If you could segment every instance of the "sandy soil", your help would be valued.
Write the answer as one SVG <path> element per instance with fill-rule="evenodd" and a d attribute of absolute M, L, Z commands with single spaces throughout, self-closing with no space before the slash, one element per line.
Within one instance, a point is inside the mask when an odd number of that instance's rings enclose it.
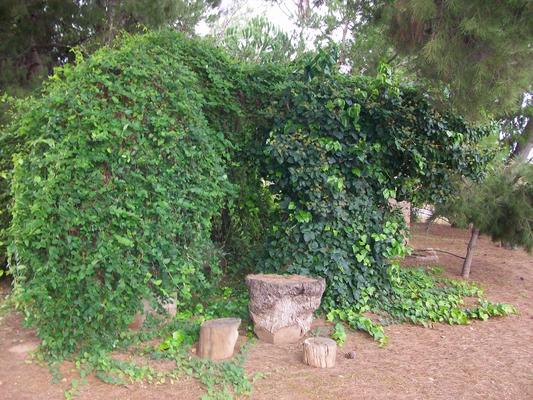
<path fill-rule="evenodd" d="M 246 366 L 248 372 L 264 372 L 265 377 L 256 382 L 250 399 L 266 400 L 393 399 L 464 399 L 533 400 L 533 257 L 520 250 L 504 250 L 482 236 L 472 266 L 471 279 L 481 284 L 491 300 L 511 303 L 519 309 L 521 315 L 460 326 L 437 325 L 432 329 L 408 325 L 396 325 L 385 328 L 390 343 L 382 349 L 366 335 L 358 332 L 351 333 L 347 342 L 338 355 L 336 367 L 321 371 L 301 364 L 301 347 L 297 345 L 276 346 L 259 342 L 251 348 Z M 65 364 L 62 369 L 66 379 L 58 384 L 52 384 L 48 369 L 26 362 L 29 353 L 38 341 L 32 331 L 21 327 L 19 315 L 12 313 L 0 317 L 0 400 L 43 399 L 62 399 L 73 366 Z M 112 386 L 90 377 L 88 385 L 82 387 L 79 399 L 106 400 L 198 399 L 202 393 L 201 387 L 192 379 L 184 379 L 176 384 Z M 464 253 L 468 239 L 468 232 L 444 226 L 434 226 L 427 237 L 416 225 L 411 243 L 417 248 L 431 247 L 459 254 Z M 455 277 L 459 275 L 462 260 L 439 252 L 439 264 L 445 267 L 446 274 Z M 356 359 L 345 359 L 342 353 L 356 351 Z"/>

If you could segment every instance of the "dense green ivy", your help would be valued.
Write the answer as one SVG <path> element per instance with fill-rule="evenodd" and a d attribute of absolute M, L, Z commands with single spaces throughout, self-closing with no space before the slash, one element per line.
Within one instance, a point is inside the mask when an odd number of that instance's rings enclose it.
<path fill-rule="evenodd" d="M 422 268 L 400 268 L 396 265 L 391 265 L 388 269 L 391 290 L 386 293 L 378 292 L 372 287 L 363 290 L 357 302 L 348 307 L 328 307 L 326 316 L 329 321 L 343 321 L 353 328 L 366 331 L 383 346 L 388 341 L 383 326 L 393 323 L 406 322 L 430 327 L 433 323 L 459 324 L 464 325 L 475 319 L 484 320 L 489 318 L 516 314 L 517 310 L 513 306 L 502 303 L 494 303 L 485 299 L 483 291 L 474 284 L 463 281 L 453 280 L 440 276 L 441 268 L 433 268 L 428 271 Z M 473 299 L 471 307 L 466 306 L 465 297 L 469 297 Z"/>
<path fill-rule="evenodd" d="M 492 132 L 490 127 L 472 127 L 457 116 L 440 113 L 431 107 L 428 99 L 415 88 L 399 85 L 385 68 L 375 79 L 350 76 L 336 72 L 330 53 L 320 52 L 304 66 L 301 72 L 292 75 L 283 99 L 286 110 L 283 121 L 272 131 L 265 149 L 267 171 L 272 190 L 280 197 L 279 221 L 274 227 L 265 264 L 265 269 L 324 276 L 327 282 L 325 308 L 353 307 L 366 290 L 379 297 L 390 292 L 389 267 L 392 259 L 406 254 L 402 232 L 404 228 L 402 216 L 390 206 L 390 199 L 431 202 L 446 196 L 451 190 L 449 177 L 453 174 L 475 177 L 479 175 L 490 156 L 479 147 L 480 140 Z"/>
<path fill-rule="evenodd" d="M 26 137 L 27 151 L 15 159 L 13 186 L 14 199 L 11 233 L 16 283 L 28 320 L 36 326 L 45 346 L 57 354 L 67 354 L 92 339 L 110 342 L 117 331 L 123 330 L 141 306 L 142 298 L 177 296 L 178 302 L 188 302 L 195 293 L 212 285 L 218 272 L 216 253 L 211 241 L 211 221 L 232 189 L 225 168 L 228 144 L 222 134 L 211 129 L 202 113 L 204 98 L 195 89 L 199 84 L 195 75 L 172 49 L 177 35 L 126 37 L 118 49 L 102 49 L 86 60 L 59 70 L 47 85 L 42 97 L 32 101 L 31 108 L 17 124 L 18 134 Z"/>
<path fill-rule="evenodd" d="M 26 110 L 27 104 L 22 100 L 18 100 L 10 96 L 4 95 L 0 97 L 0 277 L 6 272 L 10 272 L 7 268 L 7 254 L 8 230 L 11 220 L 11 216 L 10 207 L 12 199 L 10 188 L 10 184 L 13 167 L 13 155 L 18 153 L 24 149 L 25 142 L 21 136 L 17 134 L 16 129 L 8 128 L 9 122 L 16 119 L 17 113 L 22 113 Z"/>

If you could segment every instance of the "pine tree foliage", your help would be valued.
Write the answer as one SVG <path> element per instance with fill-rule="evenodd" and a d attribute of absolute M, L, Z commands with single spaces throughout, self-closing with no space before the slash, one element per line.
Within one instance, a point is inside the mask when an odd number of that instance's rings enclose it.
<path fill-rule="evenodd" d="M 533 165 L 528 163 L 514 162 L 508 166 L 497 168 L 480 183 L 467 182 L 462 184 L 459 194 L 443 205 L 439 206 L 436 211 L 440 215 L 444 215 L 457 226 L 464 227 L 471 223 L 483 234 L 489 235 L 493 240 L 506 242 L 512 245 L 521 246 L 530 251 L 533 247 Z"/>
<path fill-rule="evenodd" d="M 428 78 L 438 85 L 442 83 L 449 99 L 463 111 L 473 116 L 479 116 L 480 109 L 500 115 L 511 109 L 515 109 L 523 93 L 530 88 L 533 77 L 531 62 L 533 55 L 533 2 L 526 0 L 489 1 L 483 0 L 460 1 L 456 0 L 396 0 L 390 10 L 389 33 L 396 47 L 404 53 L 414 57 L 412 67 L 423 77 Z"/>

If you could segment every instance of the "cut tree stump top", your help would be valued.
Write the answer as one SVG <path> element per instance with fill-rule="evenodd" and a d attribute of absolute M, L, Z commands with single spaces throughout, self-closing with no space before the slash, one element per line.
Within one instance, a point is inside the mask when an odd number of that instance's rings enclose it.
<path fill-rule="evenodd" d="M 321 277 L 312 277 L 300 275 L 287 275 L 265 274 L 251 274 L 246 277 L 246 283 L 250 290 L 250 292 L 253 296 L 255 289 L 260 287 L 265 288 L 269 288 L 275 292 L 282 294 L 283 293 L 293 293 L 295 289 L 298 293 L 315 294 L 321 296 L 325 288 L 325 279 Z"/>
<path fill-rule="evenodd" d="M 247 276 L 246 280 L 254 280 L 261 281 L 273 284 L 289 284 L 293 282 L 315 282 L 319 279 L 301 275 L 288 275 L 266 274 L 252 274 Z"/>
<path fill-rule="evenodd" d="M 323 368 L 329 368 L 334 367 L 336 358 L 336 350 L 337 346 L 335 341 L 329 338 L 321 337 L 307 338 L 303 343 L 303 359 L 304 363 L 314 367 Z"/>
<path fill-rule="evenodd" d="M 238 336 L 238 329 L 241 322 L 240 318 L 222 318 L 205 321 L 200 327 L 200 334 L 198 346 L 198 355 L 203 358 L 207 358 L 213 360 L 220 360 L 228 358 L 233 355 L 234 349 Z"/>
<path fill-rule="evenodd" d="M 313 313 L 320 305 L 322 295 L 325 289 L 325 278 L 313 278 L 308 276 L 294 275 L 279 275 L 257 274 L 247 276 L 246 281 L 249 291 L 249 302 L 248 306 L 251 318 L 254 324 L 254 331 L 260 339 L 275 344 L 295 343 L 300 340 L 310 328 L 313 318 Z"/>
<path fill-rule="evenodd" d="M 202 327 L 213 327 L 218 326 L 216 327 L 231 326 L 235 326 L 238 328 L 241 323 L 241 319 L 237 318 L 218 318 L 220 319 L 216 319 L 208 320 L 202 323 Z"/>

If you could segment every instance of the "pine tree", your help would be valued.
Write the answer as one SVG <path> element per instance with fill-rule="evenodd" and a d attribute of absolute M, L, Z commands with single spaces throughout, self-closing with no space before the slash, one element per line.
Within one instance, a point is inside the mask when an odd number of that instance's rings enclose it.
<path fill-rule="evenodd" d="M 446 98 L 464 112 L 474 117 L 478 117 L 487 111 L 499 116 L 507 112 L 516 110 L 524 92 L 530 89 L 533 78 L 533 69 L 530 64 L 533 59 L 533 2 L 528 0 L 471 0 L 467 1 L 449 0 L 395 0 L 389 8 L 388 13 L 389 34 L 396 48 L 404 54 L 412 57 L 410 65 L 420 77 L 426 78 L 446 94 Z"/>
<path fill-rule="evenodd" d="M 451 223 L 461 227 L 471 224 L 471 236 L 463 266 L 462 275 L 465 279 L 469 277 L 471 265 L 477 239 L 480 234 L 487 234 L 495 241 L 501 241 L 514 246 L 520 246 L 531 252 L 533 246 L 533 164 L 520 162 L 512 162 L 508 165 L 497 168 L 480 183 L 464 182 L 457 195 L 444 204 L 437 206 L 436 215 L 446 216 Z"/>

